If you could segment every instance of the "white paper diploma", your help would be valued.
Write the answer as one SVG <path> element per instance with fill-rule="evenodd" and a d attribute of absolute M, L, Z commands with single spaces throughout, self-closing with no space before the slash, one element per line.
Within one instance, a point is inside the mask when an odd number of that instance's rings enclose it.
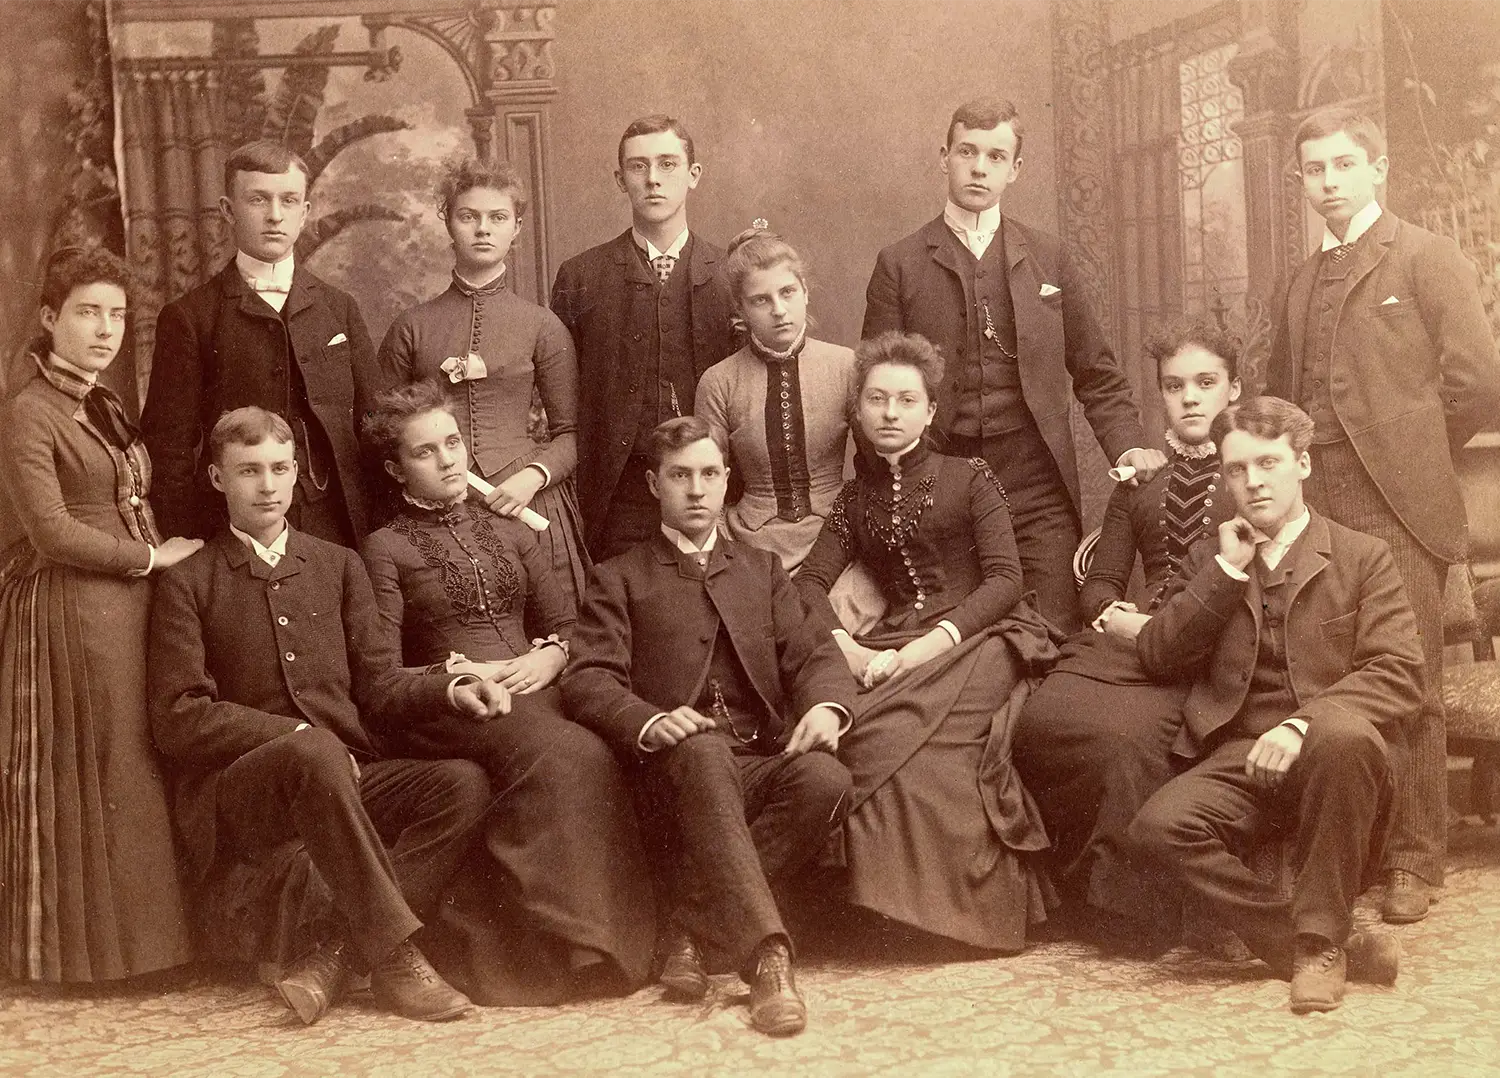
<path fill-rule="evenodd" d="M 523 508 L 518 515 L 517 519 L 533 530 L 539 532 L 545 531 L 550 525 L 550 521 L 538 513 L 528 508 Z M 481 477 L 470 471 L 467 474 L 467 481 L 470 488 L 487 498 L 497 489 Z"/>

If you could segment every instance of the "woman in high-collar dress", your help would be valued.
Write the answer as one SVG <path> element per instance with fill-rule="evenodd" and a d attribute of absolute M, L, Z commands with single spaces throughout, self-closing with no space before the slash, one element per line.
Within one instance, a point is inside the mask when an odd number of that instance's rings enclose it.
<path fill-rule="evenodd" d="M 475 472 L 497 488 L 486 500 L 495 511 L 514 517 L 528 507 L 551 522 L 539 539 L 560 585 L 576 606 L 589 567 L 572 478 L 577 461 L 578 368 L 573 342 L 565 327 L 550 310 L 519 297 L 509 286 L 505 260 L 519 231 L 528 200 L 519 174 L 508 164 L 491 165 L 470 159 L 453 166 L 439 191 L 439 210 L 451 238 L 456 259 L 452 280 L 446 291 L 396 317 L 376 356 L 386 386 L 431 379 L 445 387 Z M 538 444 L 531 429 L 534 394 L 545 410 L 546 438 Z"/>
<path fill-rule="evenodd" d="M 124 337 L 129 271 L 123 261 L 101 249 L 70 248 L 52 257 L 43 283 L 41 319 L 45 331 L 33 351 L 31 376 L 0 409 L 0 755 L 0 979 L 77 983 L 114 980 L 179 965 L 192 957 L 163 773 L 149 735 L 145 679 L 151 576 L 197 551 L 202 541 L 160 537 L 150 503 L 151 461 L 119 399 L 97 381 L 115 358 Z"/>
<path fill-rule="evenodd" d="M 382 617 L 400 638 L 405 663 L 497 678 L 510 692 L 509 712 L 486 724 L 447 716 L 413 717 L 406 727 L 381 732 L 393 751 L 409 756 L 471 758 L 485 767 L 499 796 L 484 829 L 483 844 L 500 869 L 495 882 L 508 912 L 499 920 L 503 958 L 491 968 L 470 968 L 466 991 L 480 1002 L 551 1003 L 572 995 L 632 990 L 645 981 L 654 942 L 654 907 L 631 798 L 614 755 L 595 734 L 565 718 L 556 681 L 565 663 L 576 612 L 541 542 L 522 523 L 494 512 L 465 489 L 467 453 L 450 403 L 433 383 L 418 383 L 384 392 L 365 425 L 365 438 L 399 491 L 403 509 L 360 545 Z"/>
<path fill-rule="evenodd" d="M 976 947 L 1012 953 L 1023 946 L 1028 925 L 1045 919 L 1042 886 L 1032 864 L 1047 842 L 1039 817 L 1009 763 L 1010 722 L 1028 679 L 1039 677 L 1055 655 L 1045 622 L 1022 601 L 1020 564 L 1004 491 L 984 461 L 939 456 L 924 442 L 944 364 L 936 349 L 922 337 L 890 332 L 861 343 L 856 352 L 857 473 L 836 498 L 827 521 L 795 580 L 815 607 L 847 565 L 858 563 L 870 573 L 885 599 L 886 611 L 871 630 L 856 637 L 833 629 L 853 674 L 866 688 L 838 752 L 854 776 L 855 796 L 844 831 L 849 901 L 883 916 Z"/>
<path fill-rule="evenodd" d="M 1059 663 L 1027 703 L 1016 731 L 1014 762 L 1040 806 L 1053 842 L 1052 878 L 1087 934 L 1106 946 L 1150 951 L 1175 943 L 1179 903 L 1176 887 L 1159 874 L 1138 872 L 1122 852 L 1123 832 L 1143 802 L 1171 776 L 1170 751 L 1188 685 L 1158 685 L 1140 668 L 1134 638 L 1155 610 L 1161 593 L 1194 542 L 1212 535 L 1235 511 L 1222 482 L 1217 449 L 1208 434 L 1213 418 L 1239 396 L 1239 341 L 1211 324 L 1190 321 L 1177 324 L 1145 344 L 1155 361 L 1168 420 L 1168 465 L 1139 487 L 1122 483 L 1113 491 L 1080 597 L 1082 613 L 1093 622 L 1064 645 Z M 1144 574 L 1144 597 L 1136 604 L 1125 596 L 1138 557 Z"/>

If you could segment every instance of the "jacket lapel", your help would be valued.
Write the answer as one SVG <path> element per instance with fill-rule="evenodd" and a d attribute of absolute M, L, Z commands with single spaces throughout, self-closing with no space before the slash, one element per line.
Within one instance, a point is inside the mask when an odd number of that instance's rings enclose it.
<path fill-rule="evenodd" d="M 930 254 L 934 261 L 962 280 L 963 276 L 952 240 L 953 236 L 941 214 L 937 218 L 923 227 L 922 233 Z M 966 301 L 973 302 L 966 286 Z"/>
<path fill-rule="evenodd" d="M 294 274 L 292 286 L 282 313 L 285 320 L 289 323 L 297 314 L 311 306 L 317 301 L 318 281 L 299 261 L 294 266 Z"/>
<path fill-rule="evenodd" d="M 627 229 L 613 244 L 612 257 L 621 270 L 621 275 L 625 281 L 631 284 L 641 283 L 654 284 L 655 279 L 635 245 L 631 230 Z"/>
<path fill-rule="evenodd" d="M 233 256 L 219 275 L 220 288 L 226 299 L 237 306 L 241 313 L 253 317 L 271 319 L 279 319 L 279 313 L 247 284 L 241 276 Z M 294 292 L 296 286 L 294 271 Z M 289 294 L 288 306 L 291 298 Z"/>
<path fill-rule="evenodd" d="M 1289 287 L 1286 308 L 1290 332 L 1292 362 L 1289 374 L 1291 391 L 1294 399 L 1300 395 L 1300 379 L 1305 345 L 1306 327 L 1318 260 L 1316 255 L 1305 261 L 1295 274 Z"/>

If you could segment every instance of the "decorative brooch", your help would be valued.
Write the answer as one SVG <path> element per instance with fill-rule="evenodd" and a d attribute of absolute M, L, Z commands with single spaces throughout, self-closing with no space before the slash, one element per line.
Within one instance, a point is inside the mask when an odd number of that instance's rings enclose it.
<path fill-rule="evenodd" d="M 487 377 L 487 368 L 483 358 L 472 352 L 463 357 L 449 357 L 442 362 L 441 368 L 447 375 L 450 382 L 455 384 L 467 380 L 475 380 Z"/>
<path fill-rule="evenodd" d="M 760 230 L 769 230 L 769 222 L 764 217 L 756 217 L 751 223 L 752 228 Z"/>

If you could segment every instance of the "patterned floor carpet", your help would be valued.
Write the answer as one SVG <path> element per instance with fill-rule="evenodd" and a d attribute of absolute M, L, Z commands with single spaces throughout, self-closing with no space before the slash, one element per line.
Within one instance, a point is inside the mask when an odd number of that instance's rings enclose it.
<path fill-rule="evenodd" d="M 1218 963 L 1182 949 L 1155 963 L 1103 958 L 1084 945 L 1048 942 L 1013 958 L 941 963 L 932 954 L 823 957 L 805 966 L 799 979 L 812 1012 L 808 1032 L 777 1042 L 751 1031 L 740 985 L 723 977 L 702 1007 L 666 1004 L 653 989 L 626 998 L 551 1009 L 485 1010 L 458 1022 L 434 1027 L 386 1017 L 361 993 L 311 1028 L 302 1028 L 264 988 L 193 973 L 163 989 L 136 987 L 105 995 L 0 987 L 0 1074 L 45 1078 L 86 1075 L 212 1075 L 224 1078 L 318 1075 L 732 1075 L 781 1071 L 809 1076 L 902 1075 L 1377 1075 L 1500 1076 L 1500 829 L 1468 823 L 1455 827 L 1447 891 L 1428 921 L 1398 930 L 1405 951 L 1397 987 L 1352 986 L 1342 1010 L 1299 1019 L 1286 1010 L 1286 985 L 1263 977 L 1264 966 Z"/>

